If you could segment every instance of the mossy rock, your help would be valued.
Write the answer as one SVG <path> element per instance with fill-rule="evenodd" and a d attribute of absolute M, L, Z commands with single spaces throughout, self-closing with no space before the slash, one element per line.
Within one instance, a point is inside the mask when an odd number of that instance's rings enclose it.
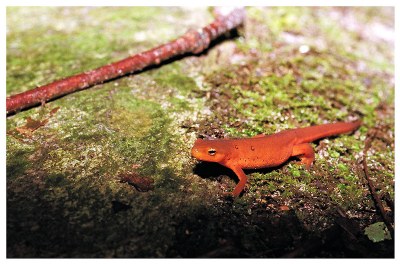
<path fill-rule="evenodd" d="M 360 167 L 364 143 L 374 129 L 378 130 L 367 156 L 368 169 L 380 195 L 389 201 L 394 199 L 394 76 L 393 53 L 394 41 L 393 8 L 348 8 L 248 7 L 245 26 L 199 55 L 189 56 L 87 89 L 7 117 L 7 257 L 281 257 L 307 242 L 324 239 L 328 231 L 337 227 L 336 217 L 345 215 L 359 233 L 379 218 Z M 176 38 L 191 28 L 198 28 L 211 22 L 213 18 L 207 8 L 107 7 L 7 7 L 7 96 L 77 73 L 89 70 L 151 48 Z M 244 137 L 272 133 L 285 129 L 345 120 L 350 116 L 363 118 L 363 125 L 356 133 L 313 142 L 317 159 L 309 172 L 290 161 L 277 168 L 248 172 L 249 180 L 244 195 L 234 200 L 226 199 L 221 193 L 234 187 L 237 179 L 232 172 L 214 164 L 197 164 L 189 155 L 196 136 L 227 137 Z M 304 251 L 303 257 L 393 257 L 393 239 L 369 245 L 369 241 L 358 241 L 363 247 L 349 247 L 347 228 L 331 246 L 323 245 L 319 251 Z M 144 183 L 139 190 L 123 176 L 132 175 Z M 37 122 L 37 127 L 29 127 L 29 120 Z M 386 34 L 378 33 L 380 27 Z"/>

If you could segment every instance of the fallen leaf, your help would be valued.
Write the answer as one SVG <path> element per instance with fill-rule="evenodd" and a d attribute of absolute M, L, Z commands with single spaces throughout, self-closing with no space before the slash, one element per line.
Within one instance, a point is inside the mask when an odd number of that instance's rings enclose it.
<path fill-rule="evenodd" d="M 27 117 L 26 120 L 26 124 L 20 127 L 15 128 L 16 131 L 25 136 L 30 137 L 31 137 L 33 132 L 39 128 L 46 125 L 48 122 L 50 117 L 52 117 L 60 108 L 61 107 L 57 107 L 53 109 L 52 109 L 49 114 L 49 117 L 42 120 L 36 120 L 30 117 Z"/>
<path fill-rule="evenodd" d="M 380 242 L 385 240 L 386 239 L 390 240 L 392 239 L 390 234 L 386 226 L 383 222 L 375 222 L 377 223 L 372 224 L 365 228 L 364 232 L 368 237 L 371 241 L 376 242 Z"/>
<path fill-rule="evenodd" d="M 119 176 L 121 182 L 125 182 L 135 187 L 138 191 L 142 192 L 146 192 L 150 190 L 154 189 L 154 180 L 148 177 L 144 177 L 139 175 L 135 172 L 129 172 L 122 174 Z"/>
<path fill-rule="evenodd" d="M 33 131 L 43 126 L 48 123 L 48 118 L 41 121 L 42 120 L 35 120 L 30 117 L 27 118 L 27 122 L 25 126 L 25 127 L 30 130 Z"/>

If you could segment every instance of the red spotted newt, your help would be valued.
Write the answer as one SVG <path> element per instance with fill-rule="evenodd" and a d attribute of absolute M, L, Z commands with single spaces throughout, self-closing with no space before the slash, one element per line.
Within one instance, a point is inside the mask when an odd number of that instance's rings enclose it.
<path fill-rule="evenodd" d="M 197 139 L 191 151 L 192 156 L 200 161 L 216 162 L 230 169 L 237 175 L 239 182 L 232 192 L 232 196 L 239 196 L 243 190 L 247 181 L 247 177 L 242 169 L 257 169 L 277 166 L 283 163 L 293 156 L 300 158 L 300 163 L 304 165 L 308 170 L 314 160 L 314 151 L 312 147 L 309 143 L 322 138 L 349 132 L 356 130 L 361 124 L 360 119 L 352 122 L 339 122 L 331 124 L 325 124 L 302 128 L 285 130 L 271 135 L 260 135 L 250 138 L 228 139 Z"/>

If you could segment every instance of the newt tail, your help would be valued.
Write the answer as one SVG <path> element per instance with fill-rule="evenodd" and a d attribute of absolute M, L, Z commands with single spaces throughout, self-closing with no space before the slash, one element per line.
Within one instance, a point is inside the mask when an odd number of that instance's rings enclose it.
<path fill-rule="evenodd" d="M 319 139 L 336 135 L 350 132 L 355 130 L 361 125 L 362 121 L 360 120 L 356 120 L 352 122 L 339 122 L 331 124 L 327 124 L 312 126 L 304 128 L 295 129 L 299 139 L 299 143 L 309 143 Z"/>
<path fill-rule="evenodd" d="M 300 163 L 305 165 L 306 169 L 310 168 L 315 156 L 314 151 L 310 143 L 314 141 L 322 138 L 354 131 L 362 124 L 361 120 L 357 120 L 352 122 L 340 122 L 329 124 L 318 125 L 309 127 L 285 130 L 271 135 L 259 135 L 251 138 L 229 139 L 219 139 L 211 140 L 197 139 L 191 151 L 192 156 L 199 160 L 212 162 L 216 162 L 231 169 L 238 177 L 239 181 L 232 194 L 237 197 L 242 191 L 247 181 L 247 176 L 244 174 L 243 169 L 255 169 L 278 166 L 286 161 L 293 156 L 300 158 Z"/>

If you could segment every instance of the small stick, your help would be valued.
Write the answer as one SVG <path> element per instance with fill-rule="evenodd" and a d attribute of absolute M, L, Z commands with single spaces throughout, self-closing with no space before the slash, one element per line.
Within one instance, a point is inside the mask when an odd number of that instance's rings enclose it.
<path fill-rule="evenodd" d="M 371 146 L 371 144 L 377 133 L 377 130 L 374 130 L 371 134 L 369 138 L 366 139 L 364 148 L 363 153 L 363 169 L 365 177 L 368 183 L 369 188 L 376 206 L 382 217 L 384 222 L 386 225 L 390 233 L 392 238 L 394 238 L 394 229 L 390 220 L 386 213 L 380 198 L 376 192 L 376 190 L 370 178 L 370 174 L 369 173 L 366 159 L 367 157 L 367 152 Z"/>
<path fill-rule="evenodd" d="M 212 41 L 242 24 L 245 17 L 245 12 L 244 8 L 235 8 L 225 15 L 215 10 L 216 19 L 210 24 L 198 30 L 191 30 L 180 37 L 170 42 L 144 52 L 139 53 L 122 60 L 82 73 L 75 75 L 11 96 L 6 98 L 6 110 L 8 115 L 35 105 L 42 104 L 48 101 L 79 90 L 85 89 L 94 85 L 138 71 L 150 66 L 159 64 L 169 59 L 185 54 L 198 54 L 207 49 Z"/>

